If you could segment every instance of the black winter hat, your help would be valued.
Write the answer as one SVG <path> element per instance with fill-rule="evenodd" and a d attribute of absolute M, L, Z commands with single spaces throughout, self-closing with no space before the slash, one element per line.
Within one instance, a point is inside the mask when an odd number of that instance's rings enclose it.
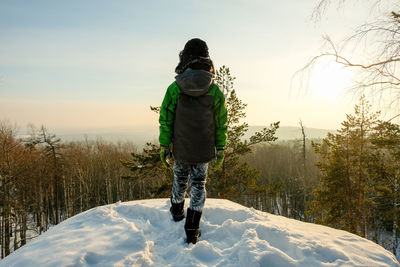
<path fill-rule="evenodd" d="M 180 61 L 175 70 L 176 73 L 179 74 L 183 73 L 190 65 L 195 63 L 199 65 L 205 65 L 209 67 L 208 69 L 214 69 L 212 60 L 210 59 L 208 49 L 206 42 L 198 38 L 195 38 L 190 40 L 185 44 L 184 49 L 180 52 L 179 57 Z"/>

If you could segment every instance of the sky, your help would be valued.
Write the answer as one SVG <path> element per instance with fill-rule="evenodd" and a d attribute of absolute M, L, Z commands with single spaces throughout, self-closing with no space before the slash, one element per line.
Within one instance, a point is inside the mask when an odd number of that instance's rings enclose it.
<path fill-rule="evenodd" d="M 227 65 L 236 78 L 234 86 L 240 99 L 248 104 L 246 121 L 251 125 L 268 125 L 275 121 L 281 121 L 281 125 L 296 126 L 300 119 L 306 127 L 314 128 L 337 129 L 347 113 L 351 113 L 358 97 L 346 90 L 354 74 L 351 70 L 342 68 L 328 61 L 321 63 L 310 73 L 308 86 L 304 86 L 304 80 L 293 79 L 293 75 L 306 64 L 308 60 L 320 52 L 323 34 L 338 40 L 366 21 L 369 15 L 369 6 L 351 4 L 342 10 L 330 9 L 318 23 L 311 20 L 312 11 L 318 0 L 307 0 L 263 1 L 259 0 L 201 1 L 107 1 L 102 0 L 70 1 L 22 1 L 0 0 L 0 120 L 7 120 L 22 126 L 32 123 L 39 126 L 44 125 L 50 129 L 70 129 L 77 130 L 102 128 L 157 127 L 159 118 L 148 106 L 160 106 L 167 87 L 173 82 L 179 53 L 190 38 L 201 38 L 207 42 L 211 57 L 217 69 L 223 65 Z"/>

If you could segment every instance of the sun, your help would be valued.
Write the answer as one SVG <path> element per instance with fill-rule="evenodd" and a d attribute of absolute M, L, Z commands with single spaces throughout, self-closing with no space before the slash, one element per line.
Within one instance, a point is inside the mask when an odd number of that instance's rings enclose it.
<path fill-rule="evenodd" d="M 312 71 L 310 75 L 309 86 L 312 92 L 323 98 L 334 99 L 338 98 L 342 94 L 350 87 L 352 80 L 352 74 L 350 68 L 345 68 L 341 65 L 337 63 L 333 62 L 322 64 L 317 65 Z"/>

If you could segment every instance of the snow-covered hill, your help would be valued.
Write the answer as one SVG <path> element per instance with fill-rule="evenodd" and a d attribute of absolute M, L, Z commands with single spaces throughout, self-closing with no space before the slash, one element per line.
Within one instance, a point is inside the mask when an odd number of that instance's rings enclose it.
<path fill-rule="evenodd" d="M 197 244 L 185 244 L 184 239 L 184 221 L 175 223 L 169 215 L 169 199 L 154 199 L 119 203 L 95 208 L 73 217 L 52 228 L 23 247 L 11 254 L 0 262 L 0 266 L 157 266 L 266 266 L 270 267 L 279 266 L 285 267 L 292 266 L 400 266 L 394 256 L 388 251 L 372 242 L 349 233 L 318 225 L 301 222 L 247 208 L 227 200 L 207 199 L 201 224 L 202 236 Z"/>

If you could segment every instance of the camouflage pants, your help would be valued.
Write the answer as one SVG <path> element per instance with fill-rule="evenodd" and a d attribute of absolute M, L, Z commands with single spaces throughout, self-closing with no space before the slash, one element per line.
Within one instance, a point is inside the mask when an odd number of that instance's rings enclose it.
<path fill-rule="evenodd" d="M 194 164 L 190 164 L 178 162 L 175 161 L 173 168 L 174 174 L 174 178 L 172 192 L 172 203 L 181 203 L 184 199 L 185 193 L 187 189 L 188 185 L 188 181 L 190 177 L 190 209 L 198 211 L 202 211 L 205 202 L 206 194 L 205 183 L 206 185 L 207 171 L 208 163 Z"/>

